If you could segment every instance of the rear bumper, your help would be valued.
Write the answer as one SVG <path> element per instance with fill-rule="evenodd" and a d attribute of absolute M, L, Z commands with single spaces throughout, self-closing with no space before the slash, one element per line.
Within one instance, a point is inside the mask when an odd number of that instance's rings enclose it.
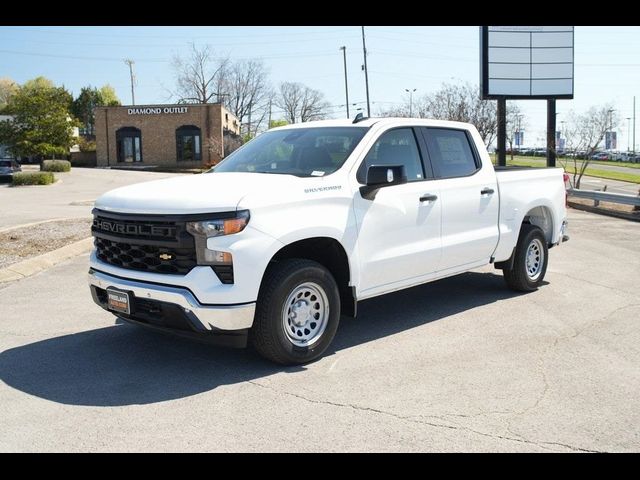
<path fill-rule="evenodd" d="M 181 330 L 205 333 L 216 331 L 235 331 L 248 329 L 252 326 L 255 312 L 255 302 L 237 305 L 211 305 L 201 304 L 197 299 L 188 289 L 125 279 L 104 273 L 91 268 L 88 275 L 88 279 L 94 302 L 106 310 L 105 292 L 107 288 L 112 288 L 130 293 L 134 307 L 127 319 L 133 321 L 142 322 L 170 329 L 174 327 Z"/>

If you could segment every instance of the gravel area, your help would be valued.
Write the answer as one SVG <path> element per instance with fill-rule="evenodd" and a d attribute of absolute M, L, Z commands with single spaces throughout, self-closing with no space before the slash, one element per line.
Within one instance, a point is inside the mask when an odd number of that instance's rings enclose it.
<path fill-rule="evenodd" d="M 0 233 L 0 269 L 32 257 L 46 253 L 90 236 L 91 218 L 78 218 L 44 223 Z"/>
<path fill-rule="evenodd" d="M 631 215 L 633 217 L 637 217 L 638 220 L 640 220 L 640 211 L 634 209 L 634 206 L 628 205 L 609 202 L 605 202 L 601 201 L 598 207 L 594 207 L 594 201 L 590 199 L 586 199 L 573 197 L 569 197 L 569 201 L 573 204 L 585 205 L 585 206 L 594 208 L 601 211 L 606 212 L 608 211 L 613 212 L 619 212 Z"/>

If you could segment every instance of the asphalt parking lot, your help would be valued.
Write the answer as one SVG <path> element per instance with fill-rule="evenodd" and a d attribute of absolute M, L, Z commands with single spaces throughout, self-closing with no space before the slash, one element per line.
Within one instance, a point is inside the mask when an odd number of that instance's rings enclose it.
<path fill-rule="evenodd" d="M 225 350 L 170 337 L 120 323 L 92 303 L 86 283 L 87 254 L 60 264 L 45 272 L 0 287 L 0 451 L 526 451 L 637 451 L 640 447 L 640 322 L 640 224 L 571 210 L 570 217 L 571 242 L 551 251 L 547 283 L 535 293 L 520 295 L 506 290 L 500 274 L 488 268 L 361 303 L 357 320 L 343 319 L 333 346 L 324 358 L 305 367 L 285 368 L 266 363 L 250 350 Z"/>
<path fill-rule="evenodd" d="M 0 184 L 0 230 L 14 226 L 51 219 L 89 217 L 95 199 L 101 194 L 111 189 L 136 183 L 175 176 L 177 174 L 136 171 L 82 168 L 74 168 L 69 173 L 56 173 L 57 182 L 47 187 L 33 186 L 14 188 L 10 187 L 8 183 Z M 39 167 L 35 165 L 24 165 L 23 171 L 38 171 Z"/>

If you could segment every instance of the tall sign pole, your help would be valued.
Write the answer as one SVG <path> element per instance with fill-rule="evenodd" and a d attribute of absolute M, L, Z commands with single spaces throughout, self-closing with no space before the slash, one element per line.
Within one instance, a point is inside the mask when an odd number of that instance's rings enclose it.
<path fill-rule="evenodd" d="M 547 166 L 552 167 L 556 166 L 556 99 L 547 99 Z"/>
<path fill-rule="evenodd" d="M 552 167 L 556 166 L 556 99 L 572 99 L 574 94 L 574 26 L 485 26 L 480 28 L 481 64 L 480 79 L 482 100 L 496 99 L 498 103 L 497 135 L 498 165 L 506 164 L 505 146 L 506 140 L 506 129 L 502 126 L 506 115 L 506 99 L 518 100 L 533 99 L 547 100 L 547 165 Z"/>
<path fill-rule="evenodd" d="M 496 151 L 497 155 L 497 162 L 498 166 L 506 166 L 506 99 L 502 98 L 497 100 L 497 147 Z"/>

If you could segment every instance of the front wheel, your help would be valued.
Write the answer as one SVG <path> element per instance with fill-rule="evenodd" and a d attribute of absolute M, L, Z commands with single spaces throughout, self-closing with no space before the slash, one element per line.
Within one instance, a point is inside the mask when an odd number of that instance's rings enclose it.
<path fill-rule="evenodd" d="M 516 248 L 513 254 L 515 255 L 512 268 L 503 270 L 504 279 L 509 287 L 514 290 L 519 291 L 528 292 L 536 290 L 542 283 L 546 272 L 548 261 L 548 250 L 546 240 L 543 232 L 538 226 L 527 224 L 523 224 L 521 229 Z"/>
<path fill-rule="evenodd" d="M 256 308 L 256 314 L 250 334 L 251 343 L 262 356 L 274 362 L 287 365 L 304 364 L 321 356 L 334 338 L 340 318 L 340 298 L 337 285 L 331 273 L 319 263 L 304 259 L 285 259 L 269 265 L 263 281 Z"/>

